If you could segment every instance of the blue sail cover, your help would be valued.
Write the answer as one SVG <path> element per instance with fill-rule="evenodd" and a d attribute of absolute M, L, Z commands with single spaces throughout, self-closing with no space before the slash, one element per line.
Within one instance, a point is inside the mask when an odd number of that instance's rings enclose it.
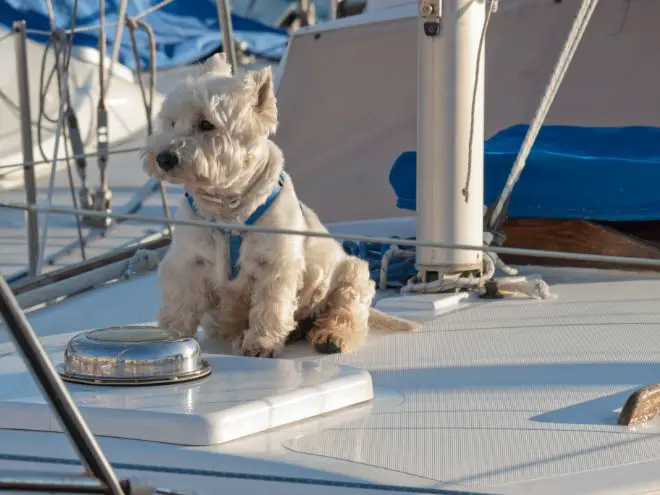
<path fill-rule="evenodd" d="M 153 28 L 157 44 L 157 68 L 169 68 L 194 63 L 218 50 L 222 44 L 216 0 L 176 0 L 143 18 Z M 247 45 L 249 53 L 273 60 L 279 60 L 283 54 L 288 40 L 287 32 L 248 18 L 232 14 L 233 27 L 236 38 Z M 29 29 L 50 30 L 45 0 L 0 0 L 0 24 L 9 29 L 15 20 L 25 20 Z M 99 0 L 79 0 L 76 25 L 80 27 L 96 25 L 99 21 Z M 72 11 L 75 0 L 54 0 L 53 4 L 57 27 L 65 29 L 70 27 Z M 135 63 L 130 44 L 128 32 L 124 29 L 118 61 L 135 70 Z M 158 4 L 160 0 L 127 0 L 127 15 L 134 16 Z M 138 30 L 136 37 L 141 65 L 146 68 L 149 58 L 149 50 L 147 36 L 142 30 Z M 98 47 L 98 29 L 83 33 L 75 33 L 74 45 Z M 117 21 L 120 0 L 105 0 L 106 22 L 112 23 Z M 108 55 L 114 42 L 115 26 L 106 29 Z M 45 43 L 47 36 L 37 34 L 29 34 L 30 39 Z"/>
<path fill-rule="evenodd" d="M 660 219 L 660 129 L 647 127 L 601 128 L 558 126 L 547 126 L 542 128 L 519 180 L 512 193 L 509 214 L 510 218 L 544 218 L 613 221 L 647 221 Z M 489 205 L 500 194 L 528 129 L 528 125 L 517 125 L 499 132 L 485 143 L 484 184 L 484 204 Z M 390 172 L 390 182 L 397 197 L 397 206 L 403 209 L 416 210 L 416 152 L 410 151 L 401 154 L 396 160 Z"/>

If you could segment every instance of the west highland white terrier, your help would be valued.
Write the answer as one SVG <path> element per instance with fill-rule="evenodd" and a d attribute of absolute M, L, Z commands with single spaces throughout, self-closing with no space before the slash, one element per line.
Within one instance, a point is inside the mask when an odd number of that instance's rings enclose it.
<path fill-rule="evenodd" d="M 369 327 L 387 330 L 415 330 L 418 324 L 386 315 L 370 306 L 376 291 L 370 276 L 367 262 L 346 254 L 338 242 L 329 238 L 250 232 L 231 232 L 194 226 L 177 226 L 168 252 L 159 267 L 159 282 L 162 293 L 162 307 L 158 316 L 159 324 L 194 335 L 200 324 L 208 338 L 217 334 L 232 342 L 235 353 L 249 356 L 276 357 L 301 321 L 309 324 L 307 336 L 318 352 L 328 353 L 348 351 L 357 348 L 364 340 Z M 298 230 L 327 231 L 315 213 L 298 199 L 291 179 L 283 168 L 283 152 L 268 138 L 277 128 L 277 108 L 270 68 L 233 74 L 222 53 L 212 57 L 201 65 L 199 77 L 181 82 L 164 100 L 160 114 L 160 131 L 149 138 L 144 154 L 144 168 L 148 174 L 173 184 L 184 184 L 186 191 L 175 218 L 238 224 L 252 224 Z"/>

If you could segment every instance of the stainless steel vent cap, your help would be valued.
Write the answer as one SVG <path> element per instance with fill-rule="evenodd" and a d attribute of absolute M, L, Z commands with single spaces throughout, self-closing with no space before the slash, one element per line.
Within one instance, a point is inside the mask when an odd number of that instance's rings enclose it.
<path fill-rule="evenodd" d="M 100 385 L 147 385 L 177 383 L 203 378 L 211 373 L 209 363 L 202 359 L 200 346 L 195 339 L 175 330 L 167 330 L 152 326 L 129 325 L 98 329 L 78 334 L 69 341 L 64 354 L 64 362 L 56 368 L 64 380 L 72 382 Z"/>

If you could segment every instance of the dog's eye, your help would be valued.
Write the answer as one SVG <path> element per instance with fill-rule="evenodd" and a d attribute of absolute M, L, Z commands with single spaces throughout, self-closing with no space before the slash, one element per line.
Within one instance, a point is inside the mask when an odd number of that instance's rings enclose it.
<path fill-rule="evenodd" d="M 214 129 L 215 129 L 215 127 L 210 121 L 206 120 L 202 120 L 199 124 L 199 126 L 200 130 L 205 131 L 210 131 Z"/>

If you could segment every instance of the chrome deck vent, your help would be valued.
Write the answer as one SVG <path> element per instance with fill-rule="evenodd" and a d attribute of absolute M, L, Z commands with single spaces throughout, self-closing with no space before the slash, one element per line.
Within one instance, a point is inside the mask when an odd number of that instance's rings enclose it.
<path fill-rule="evenodd" d="M 99 385 L 119 385 L 130 386 L 178 383 L 204 378 L 212 372 L 208 362 L 201 358 L 201 350 L 197 341 L 176 330 L 167 330 L 152 326 L 129 325 L 105 328 L 88 331 L 77 335 L 70 340 L 66 348 L 63 363 L 57 366 L 57 370 L 63 379 L 70 382 Z"/>

